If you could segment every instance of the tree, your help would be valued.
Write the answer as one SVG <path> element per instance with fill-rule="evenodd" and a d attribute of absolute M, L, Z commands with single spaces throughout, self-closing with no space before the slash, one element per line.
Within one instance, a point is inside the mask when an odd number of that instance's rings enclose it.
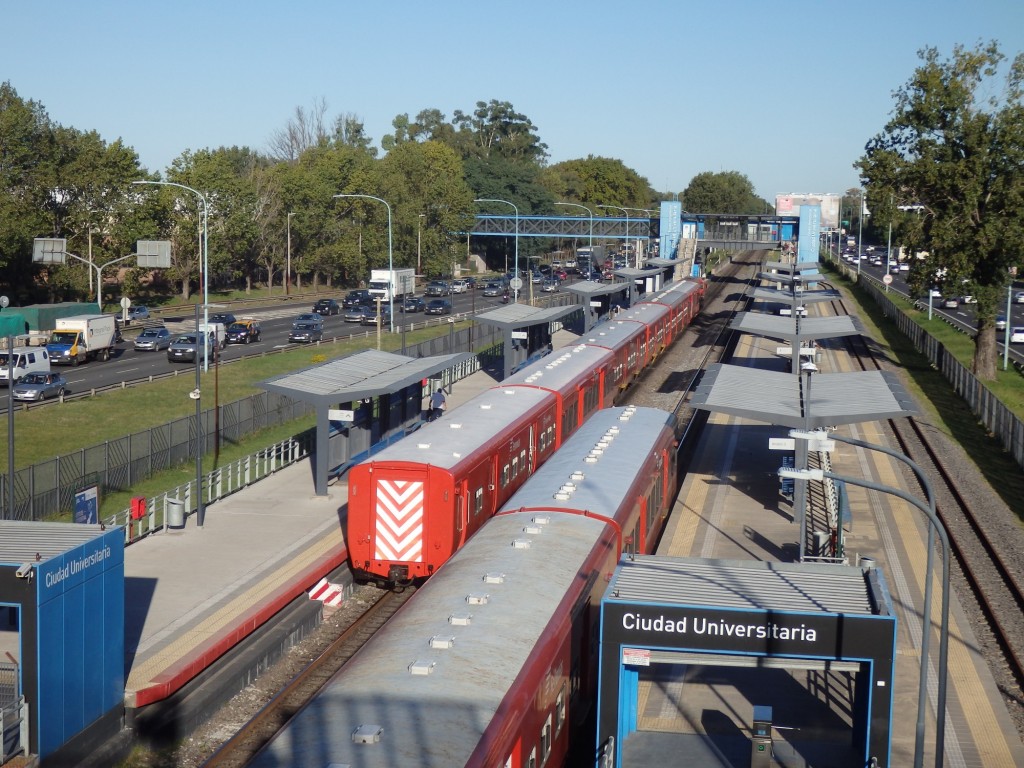
<path fill-rule="evenodd" d="M 473 156 L 490 157 L 495 155 L 526 160 L 542 165 L 547 157 L 547 145 L 541 142 L 534 125 L 526 116 L 516 111 L 510 102 L 500 102 L 493 99 L 489 102 L 477 102 L 475 110 L 469 114 L 456 110 L 451 123 L 458 129 L 455 137 L 456 147 L 464 157 Z"/>
<path fill-rule="evenodd" d="M 957 45 L 949 59 L 942 59 L 935 48 L 926 48 L 917 53 L 922 63 L 895 95 L 895 113 L 882 131 L 867 143 L 865 155 L 855 164 L 868 188 L 868 205 L 877 224 L 893 223 L 904 245 L 929 254 L 923 262 L 916 262 L 910 284 L 926 289 L 939 274 L 956 294 L 970 289 L 978 300 L 976 311 L 978 326 L 972 370 L 981 380 L 995 379 L 997 364 L 995 317 L 1010 279 L 1010 269 L 1021 266 L 1024 253 L 1024 105 L 1021 98 L 1024 79 L 1024 54 L 1018 54 L 1009 66 L 1002 89 L 997 80 L 1005 58 L 994 41 L 968 49 Z"/>
<path fill-rule="evenodd" d="M 765 214 L 766 202 L 756 194 L 752 184 L 746 176 L 736 171 L 728 172 L 705 172 L 695 175 L 681 197 L 683 208 L 690 213 L 721 213 L 743 215 Z"/>
<path fill-rule="evenodd" d="M 545 168 L 541 174 L 542 183 L 555 200 L 579 200 L 598 205 L 619 205 L 624 207 L 645 208 L 650 206 L 654 194 L 647 180 L 632 169 L 627 167 L 621 160 L 590 155 L 586 158 L 565 161 Z"/>
<path fill-rule="evenodd" d="M 314 101 L 308 110 L 298 105 L 293 116 L 284 127 L 274 132 L 268 142 L 270 155 L 273 159 L 284 162 L 296 162 L 302 152 L 323 142 L 330 137 L 324 121 L 327 110 L 326 100 L 322 98 Z"/>

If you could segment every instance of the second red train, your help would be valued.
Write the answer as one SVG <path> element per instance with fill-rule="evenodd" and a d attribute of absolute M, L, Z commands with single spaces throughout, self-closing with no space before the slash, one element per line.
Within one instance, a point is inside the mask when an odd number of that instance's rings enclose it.
<path fill-rule="evenodd" d="M 676 282 L 583 335 L 578 344 L 550 354 L 350 470 L 347 535 L 351 567 L 356 578 L 391 587 L 404 585 L 431 575 L 458 550 L 595 411 L 614 405 L 614 398 L 680 336 L 700 310 L 707 284 L 702 279 Z"/>

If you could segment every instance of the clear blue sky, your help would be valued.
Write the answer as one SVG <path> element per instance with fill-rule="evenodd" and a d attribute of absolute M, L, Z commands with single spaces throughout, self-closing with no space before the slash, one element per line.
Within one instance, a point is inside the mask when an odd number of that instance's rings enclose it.
<path fill-rule="evenodd" d="M 661 191 L 682 191 L 697 172 L 740 171 L 763 197 L 792 192 L 842 192 L 858 183 L 852 166 L 869 138 L 881 130 L 893 106 L 892 92 L 909 79 L 921 47 L 934 46 L 947 56 L 955 45 L 996 39 L 1009 57 L 1024 50 L 1024 0 L 864 0 L 860 2 L 701 2 L 681 0 L 480 3 L 461 0 L 367 2 L 293 1 L 0 0 L 4 37 L 0 50 L 0 80 L 9 80 L 21 97 L 42 102 L 53 121 L 131 145 L 147 169 L 162 171 L 184 150 L 238 145 L 266 151 L 268 139 L 301 107 L 326 99 L 329 120 L 340 113 L 359 116 L 376 146 L 396 115 L 436 107 L 450 119 L 455 109 L 471 112 L 477 101 L 508 101 L 535 124 L 553 162 L 591 155 L 619 158 Z"/>

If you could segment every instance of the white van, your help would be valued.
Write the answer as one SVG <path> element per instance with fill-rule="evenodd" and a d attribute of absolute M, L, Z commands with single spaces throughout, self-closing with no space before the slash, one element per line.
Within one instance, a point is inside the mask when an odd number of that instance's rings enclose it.
<path fill-rule="evenodd" d="M 22 377 L 31 372 L 51 373 L 50 361 L 46 347 L 14 347 L 13 355 L 14 370 L 12 375 L 16 384 Z M 0 385 L 6 386 L 10 384 L 8 379 L 10 362 L 8 350 L 0 348 Z"/>
<path fill-rule="evenodd" d="M 215 322 L 211 322 L 207 324 L 203 323 L 199 323 L 199 330 L 202 334 L 208 332 L 211 337 L 216 340 L 216 346 L 218 350 L 223 350 L 226 345 L 226 327 L 223 323 Z"/>

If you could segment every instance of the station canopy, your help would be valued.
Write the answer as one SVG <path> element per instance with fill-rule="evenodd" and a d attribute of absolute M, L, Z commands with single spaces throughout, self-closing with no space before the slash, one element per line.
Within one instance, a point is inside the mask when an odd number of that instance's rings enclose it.
<path fill-rule="evenodd" d="M 814 340 L 828 338 L 836 338 L 863 334 L 863 328 L 860 320 L 852 316 L 819 317 L 808 317 L 800 318 L 798 328 L 795 316 L 780 316 L 757 312 L 741 312 L 736 315 L 730 325 L 730 329 L 763 337 L 791 342 L 797 340 Z"/>
<path fill-rule="evenodd" d="M 499 307 L 477 315 L 475 319 L 478 323 L 509 330 L 556 321 L 572 313 L 580 310 L 580 306 L 576 304 L 566 306 L 548 307 L 535 307 L 528 304 L 515 303 Z"/>
<path fill-rule="evenodd" d="M 458 365 L 472 357 L 471 352 L 418 358 L 377 350 L 367 350 L 350 356 L 316 365 L 309 368 L 279 376 L 259 383 L 264 389 L 324 408 L 347 402 L 394 393 L 433 375 Z"/>
<path fill-rule="evenodd" d="M 690 403 L 690 407 L 798 429 L 816 429 L 839 425 L 906 417 L 917 413 L 916 405 L 895 373 L 882 371 L 843 373 L 814 373 L 812 377 L 806 415 L 802 407 L 806 393 L 800 377 L 788 372 L 772 371 L 718 363 L 709 367 Z"/>
<path fill-rule="evenodd" d="M 588 299 L 597 296 L 605 296 L 625 291 L 629 291 L 631 285 L 626 282 L 615 282 L 609 283 L 590 281 L 581 281 L 565 287 L 566 291 Z M 653 275 L 653 272 L 647 272 L 646 275 Z"/>

